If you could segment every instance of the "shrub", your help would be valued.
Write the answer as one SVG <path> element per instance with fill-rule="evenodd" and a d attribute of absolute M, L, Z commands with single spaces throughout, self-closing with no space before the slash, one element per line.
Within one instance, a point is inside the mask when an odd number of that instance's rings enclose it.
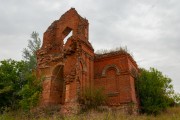
<path fill-rule="evenodd" d="M 97 55 L 107 54 L 112 53 L 118 52 L 119 53 L 127 53 L 125 54 L 129 53 L 129 52 L 126 46 L 124 47 L 116 47 L 118 48 L 108 50 L 106 49 L 97 50 L 95 53 Z"/>
<path fill-rule="evenodd" d="M 95 109 L 99 106 L 104 104 L 106 102 L 107 96 L 103 93 L 104 89 L 102 88 L 86 88 L 82 96 L 82 98 L 80 102 L 84 104 L 85 106 L 85 108 L 86 110 L 91 109 Z"/>
<path fill-rule="evenodd" d="M 35 107 L 39 102 L 40 95 L 42 90 L 42 80 L 37 79 L 35 75 L 31 74 L 28 74 L 27 77 L 27 83 L 24 85 L 19 93 L 20 96 L 22 96 L 22 98 L 19 103 L 22 109 L 26 110 L 30 110 L 30 108 Z"/>
<path fill-rule="evenodd" d="M 25 80 L 22 74 L 25 71 L 26 67 L 26 63 L 23 61 L 17 61 L 10 59 L 6 60 L 0 61 L 0 109 L 2 109 L 2 111 L 5 107 L 9 107 L 13 109 L 19 108 L 18 107 L 18 103 L 21 98 L 22 97 L 18 95 L 18 93 L 21 89 L 24 84 L 25 84 Z"/>
<path fill-rule="evenodd" d="M 174 103 L 174 99 L 172 97 L 174 93 L 173 87 L 171 83 L 172 80 L 169 78 L 165 76 L 159 71 L 153 68 L 150 68 L 150 70 L 141 69 L 141 72 L 139 76 L 136 81 L 136 87 L 140 100 L 141 112 L 144 113 L 151 114 L 155 114 L 155 115 L 166 109 L 169 106 Z"/>

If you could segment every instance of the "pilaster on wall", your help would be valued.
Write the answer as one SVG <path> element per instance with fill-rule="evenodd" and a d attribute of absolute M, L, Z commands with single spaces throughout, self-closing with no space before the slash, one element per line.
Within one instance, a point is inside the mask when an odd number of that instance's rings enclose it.
<path fill-rule="evenodd" d="M 138 105 L 136 106 L 139 106 L 138 100 L 139 101 L 137 97 L 135 89 L 135 85 L 136 79 L 138 75 L 138 72 L 139 70 L 137 65 L 133 58 L 131 56 L 127 56 L 128 64 L 129 76 L 130 82 L 131 92 L 132 102 Z"/>

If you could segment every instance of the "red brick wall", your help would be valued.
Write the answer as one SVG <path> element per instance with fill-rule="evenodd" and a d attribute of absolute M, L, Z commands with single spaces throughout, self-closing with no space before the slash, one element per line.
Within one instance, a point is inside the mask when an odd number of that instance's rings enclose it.
<path fill-rule="evenodd" d="M 64 104 L 65 102 L 69 102 L 76 101 L 78 96 L 77 97 L 78 92 L 82 92 L 86 87 L 91 87 L 93 83 L 94 68 L 94 64 L 93 60 L 94 56 L 94 51 L 91 45 L 88 40 L 88 25 L 89 25 L 88 21 L 80 16 L 74 8 L 71 9 L 61 16 L 59 20 L 54 21 L 49 27 L 44 34 L 43 40 L 43 44 L 40 50 L 37 51 L 37 59 L 38 63 L 37 68 L 37 74 L 44 77 L 42 99 L 42 104 Z M 65 44 L 64 39 L 72 30 L 72 35 Z M 61 70 L 61 76 L 57 71 L 58 66 L 63 66 L 63 70 Z"/>
<path fill-rule="evenodd" d="M 92 87 L 104 87 L 105 91 L 104 91 L 108 96 L 108 105 L 117 105 L 126 104 L 132 101 L 136 103 L 136 98 L 134 82 L 134 75 L 132 71 L 139 72 L 136 64 L 129 54 L 125 53 L 120 53 L 112 55 L 111 53 L 102 55 L 98 57 L 94 54 L 94 50 L 92 46 L 88 40 L 88 25 L 89 25 L 88 21 L 80 16 L 74 8 L 72 8 L 63 15 L 61 16 L 59 20 L 54 21 L 44 34 L 43 43 L 42 47 L 37 53 L 37 63 L 38 61 L 37 70 L 37 74 L 44 77 L 43 85 L 42 100 L 42 104 L 66 104 L 70 102 L 77 102 L 78 94 L 82 95 L 83 91 L 87 88 Z M 68 39 L 66 43 L 62 40 L 68 35 L 71 30 L 73 32 L 72 36 Z"/>
<path fill-rule="evenodd" d="M 119 105 L 125 103 L 131 102 L 132 101 L 136 103 L 136 98 L 134 84 L 134 79 L 135 78 L 131 77 L 130 70 L 131 64 L 128 55 L 124 54 L 118 54 L 120 55 L 116 55 L 108 57 L 103 57 L 99 59 L 96 59 L 94 65 L 95 78 L 94 83 L 95 87 L 103 87 L 105 88 L 105 92 L 108 96 L 109 94 L 108 100 L 108 104 L 111 105 Z M 110 67 L 106 69 L 105 76 L 103 76 L 103 69 L 105 69 L 109 64 L 110 66 Z M 119 74 L 118 74 L 116 69 L 113 67 L 116 66 L 119 70 Z M 135 68 L 137 69 L 136 66 Z M 111 66 L 112 64 L 112 68 Z"/>

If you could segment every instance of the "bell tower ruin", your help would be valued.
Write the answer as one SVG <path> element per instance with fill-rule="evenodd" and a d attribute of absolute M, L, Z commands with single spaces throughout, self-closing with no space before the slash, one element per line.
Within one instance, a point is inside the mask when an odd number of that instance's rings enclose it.
<path fill-rule="evenodd" d="M 93 61 L 94 55 L 94 51 L 91 45 L 88 40 L 88 25 L 89 25 L 88 21 L 80 16 L 74 8 L 69 9 L 59 20 L 54 21 L 44 34 L 43 43 L 42 47 L 37 53 L 37 62 L 38 60 L 37 70 L 39 75 L 43 75 L 45 79 L 43 83 L 42 102 L 44 104 L 64 104 L 67 102 L 72 102 L 76 101 L 78 96 L 82 90 L 86 87 L 90 87 L 93 83 L 93 73 L 94 65 Z M 72 31 L 72 36 L 69 37 L 65 43 L 64 41 L 65 37 Z"/>
<path fill-rule="evenodd" d="M 49 27 L 44 34 L 42 47 L 37 52 L 37 73 L 39 77 L 44 77 L 41 104 L 44 105 L 65 105 L 69 103 L 77 103 L 78 99 L 86 88 L 92 88 L 105 87 L 105 93 L 108 97 L 107 106 L 125 106 L 129 103 L 134 103 L 138 105 L 135 89 L 135 85 L 134 83 L 135 79 L 134 75 L 138 73 L 138 67 L 136 63 L 133 59 L 129 54 L 125 52 L 119 51 L 112 52 L 99 55 L 94 53 L 94 49 L 88 40 L 89 29 L 89 25 L 88 20 L 80 16 L 74 8 L 72 8 L 62 15 L 59 20 L 54 21 Z"/>

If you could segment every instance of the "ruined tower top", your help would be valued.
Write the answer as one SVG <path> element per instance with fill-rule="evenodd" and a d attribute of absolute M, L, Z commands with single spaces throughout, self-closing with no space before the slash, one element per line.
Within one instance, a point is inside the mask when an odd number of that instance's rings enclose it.
<path fill-rule="evenodd" d="M 64 41 L 64 40 L 69 33 L 72 32 L 72 37 L 75 37 L 80 40 L 91 46 L 88 41 L 88 33 L 89 29 L 88 26 L 89 24 L 87 19 L 83 18 L 79 15 L 75 9 L 76 8 L 72 8 L 66 12 L 61 16 L 59 20 L 55 20 L 48 28 L 44 34 L 43 43 L 43 46 L 41 47 L 45 47 L 44 45 L 47 44 L 45 45 L 52 43 L 56 46 L 57 45 L 61 46 L 61 45 L 65 44 Z"/>

